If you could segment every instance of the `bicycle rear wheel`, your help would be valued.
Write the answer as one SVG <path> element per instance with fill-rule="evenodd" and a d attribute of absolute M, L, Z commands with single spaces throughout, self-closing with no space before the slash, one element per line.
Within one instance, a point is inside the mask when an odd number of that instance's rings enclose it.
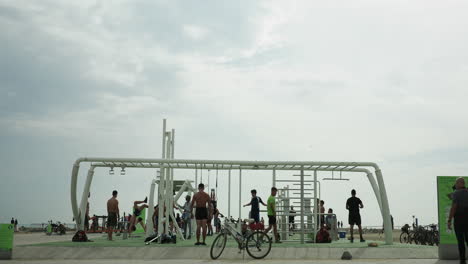
<path fill-rule="evenodd" d="M 222 233 L 218 235 L 213 242 L 212 247 L 211 245 L 210 255 L 213 260 L 219 258 L 223 251 L 226 245 L 227 237 L 227 235 Z"/>
<path fill-rule="evenodd" d="M 406 232 L 402 232 L 400 236 L 400 243 L 409 243 L 409 234 Z"/>
<path fill-rule="evenodd" d="M 246 243 L 246 249 L 248 254 L 253 258 L 258 259 L 262 259 L 268 255 L 271 250 L 272 242 L 268 235 L 260 231 L 257 231 L 248 236 Z"/>

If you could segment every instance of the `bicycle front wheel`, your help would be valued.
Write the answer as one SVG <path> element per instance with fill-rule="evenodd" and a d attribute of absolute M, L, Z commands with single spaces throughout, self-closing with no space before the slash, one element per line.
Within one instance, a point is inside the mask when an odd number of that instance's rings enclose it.
<path fill-rule="evenodd" d="M 260 231 L 257 231 L 248 236 L 246 243 L 246 249 L 248 254 L 253 258 L 258 259 L 262 259 L 268 255 L 271 250 L 272 242 L 268 235 Z"/>
<path fill-rule="evenodd" d="M 223 251 L 226 245 L 227 237 L 227 235 L 222 233 L 218 235 L 213 242 L 212 247 L 211 245 L 210 255 L 213 260 L 219 258 Z"/>

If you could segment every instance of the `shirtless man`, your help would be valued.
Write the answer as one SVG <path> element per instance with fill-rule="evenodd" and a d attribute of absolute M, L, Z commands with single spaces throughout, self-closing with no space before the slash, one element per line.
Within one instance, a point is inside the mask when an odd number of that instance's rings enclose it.
<path fill-rule="evenodd" d="M 108 240 L 112 241 L 112 237 L 113 229 L 117 224 L 117 221 L 119 217 L 119 209 L 117 197 L 118 192 L 115 189 L 112 193 L 112 198 L 109 199 L 107 203 L 108 221 L 108 227 L 107 231 L 108 235 Z"/>
<path fill-rule="evenodd" d="M 194 205 L 196 208 L 195 215 L 197 226 L 196 234 L 197 240 L 196 245 L 206 245 L 205 241 L 207 232 L 207 221 L 209 217 L 209 213 L 211 210 L 211 199 L 209 195 L 204 191 L 204 184 L 200 183 L 198 186 L 198 191 L 193 197 L 191 205 L 191 211 L 193 211 Z M 202 229 L 203 238 L 203 242 L 200 244 L 200 229 Z"/>
<path fill-rule="evenodd" d="M 135 231 L 136 230 L 136 226 L 138 223 L 142 226 L 146 233 L 146 226 L 144 225 L 142 217 L 140 216 L 142 212 L 145 208 L 148 208 L 147 201 L 147 197 L 142 201 L 134 201 L 133 212 L 133 213 L 130 218 L 129 222 L 129 226 L 128 233 L 131 234 L 131 232 Z M 141 204 L 144 203 L 143 205 L 139 206 L 139 204 Z"/>

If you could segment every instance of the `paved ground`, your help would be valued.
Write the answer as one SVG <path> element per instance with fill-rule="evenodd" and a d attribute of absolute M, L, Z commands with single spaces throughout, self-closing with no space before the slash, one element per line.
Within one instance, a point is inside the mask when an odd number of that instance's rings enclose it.
<path fill-rule="evenodd" d="M 255 264 L 259 263 L 264 264 L 300 264 L 304 263 L 317 264 L 341 264 L 345 263 L 358 264 L 380 263 L 385 264 L 453 264 L 460 263 L 457 261 L 441 261 L 433 259 L 426 260 L 422 259 L 384 260 L 375 259 L 365 260 L 353 260 L 349 261 L 339 260 L 286 260 L 255 260 L 247 259 L 243 261 L 216 260 L 218 261 L 194 260 L 63 260 L 23 261 L 1 261 L 0 264 L 16 264 L 20 263 L 35 264 L 43 264 L 47 263 L 58 264 L 64 263 L 71 264 L 82 264 L 86 263 L 93 264 L 151 264 L 191 264 L 214 263 L 221 263 L 232 264 L 243 263 Z"/>
<path fill-rule="evenodd" d="M 54 234 L 49 236 L 44 233 L 40 232 L 38 233 L 15 233 L 14 236 L 14 246 L 27 245 L 32 244 L 45 243 L 54 242 L 71 241 L 73 236 L 73 235 L 70 231 L 68 234 L 62 235 L 58 235 Z M 92 238 L 100 237 L 103 235 L 101 234 L 90 234 L 89 237 Z"/>
<path fill-rule="evenodd" d="M 143 236 L 130 238 L 125 240 L 122 239 L 122 236 L 114 236 L 114 241 L 107 241 L 106 234 L 88 234 L 88 237 L 94 242 L 86 243 L 75 243 L 71 241 L 72 234 L 62 235 L 63 236 L 57 235 L 48 236 L 43 233 L 38 233 L 22 234 L 20 233 L 15 235 L 14 242 L 15 246 L 33 245 L 38 246 L 61 247 L 146 247 L 143 242 Z M 273 248 L 282 247 L 293 248 L 297 247 L 340 248 L 367 248 L 369 242 L 376 242 L 379 244 L 379 248 L 434 248 L 430 246 L 422 246 L 411 244 L 401 244 L 397 241 L 392 245 L 385 245 L 383 241 L 379 240 L 377 236 L 370 236 L 365 237 L 368 239 L 364 244 L 357 241 L 354 243 L 350 243 L 346 238 L 332 243 L 318 244 L 305 243 L 307 244 L 301 244 L 297 242 L 285 242 L 281 244 L 273 244 Z M 177 240 L 177 244 L 166 244 L 162 245 L 158 244 L 153 244 L 150 246 L 175 247 L 194 247 L 195 238 L 191 238 L 193 239 L 184 241 L 180 239 Z M 226 247 L 237 247 L 237 243 L 233 240 L 229 239 Z M 209 236 L 206 241 L 209 247 L 216 236 Z M 290 238 L 300 239 L 298 235 Z"/>
<path fill-rule="evenodd" d="M 182 259 L 182 254 L 176 254 L 170 259 L 155 259 L 159 254 L 152 254 L 147 258 L 143 258 L 140 260 L 126 260 L 118 257 L 108 260 L 101 256 L 100 259 L 95 259 L 94 255 L 91 255 L 90 259 L 71 260 L 70 257 L 60 257 L 54 260 L 49 259 L 48 255 L 40 261 L 36 254 L 32 257 L 25 257 L 10 261 L 1 261 L 0 264 L 9 263 L 99 263 L 107 264 L 108 263 L 121 263 L 130 264 L 134 263 L 179 264 L 203 263 L 207 262 L 216 263 L 271 263 L 276 264 L 289 263 L 293 264 L 306 263 L 322 263 L 326 264 L 343 263 L 395 263 L 408 264 L 412 263 L 419 264 L 432 264 L 459 263 L 456 261 L 439 261 L 436 259 L 404 259 L 400 260 L 390 259 L 366 259 L 362 258 L 358 260 L 346 261 L 337 260 L 342 253 L 330 260 L 328 255 L 324 254 L 320 257 L 312 257 L 316 260 L 293 260 L 284 254 L 277 254 L 274 259 L 255 261 L 246 255 L 245 260 L 241 260 L 238 256 L 237 251 L 233 254 L 235 258 L 229 256 L 226 251 L 226 256 L 219 261 L 203 260 L 199 257 L 191 257 L 190 249 L 197 249 L 194 247 L 181 247 L 180 250 L 187 253 L 186 259 Z M 36 249 L 42 251 L 42 249 L 35 247 L 24 247 L 24 245 L 37 244 L 49 245 L 59 243 L 59 244 L 70 243 L 72 237 L 71 233 L 63 236 L 57 235 L 47 236 L 43 233 L 15 233 L 14 244 L 18 251 L 22 248 L 28 252 L 32 252 Z M 92 244 L 98 244 L 98 241 L 104 240 L 104 234 L 90 234 L 89 238 L 95 240 Z M 277 251 L 281 251 L 281 248 L 288 247 L 288 251 L 291 244 L 289 246 L 281 244 L 271 255 Z M 148 246 L 137 250 L 152 248 L 151 252 L 160 247 L 154 244 L 154 247 Z M 386 257 L 379 249 L 379 255 L 370 255 L 370 258 L 377 257 Z M 418 257 L 433 257 L 436 258 L 436 254 L 424 254 Z M 399 255 L 402 257 L 417 257 L 416 255 L 411 254 Z M 397 248 L 382 248 L 382 250 L 401 250 Z M 284 253 L 297 253 L 292 245 L 291 252 Z M 62 250 L 71 250 L 76 253 L 74 249 L 69 247 Z M 434 247 L 426 247 L 426 250 L 438 249 Z M 279 258 L 288 258 L 290 260 L 279 260 Z M 120 251 L 124 250 L 116 246 L 116 249 Z M 387 258 L 395 257 L 394 253 Z M 319 256 L 320 254 L 314 254 L 311 256 Z M 138 240 L 138 245 L 143 244 Z M 178 252 L 178 248 L 172 248 Z M 358 247 L 353 250 L 361 250 Z M 97 250 L 99 247 L 92 246 Z M 110 243 L 120 243 L 116 241 Z M 118 240 L 122 241 L 119 236 Z M 327 250 L 325 253 L 330 254 Z M 190 245 L 194 242 L 190 241 Z M 348 241 L 345 245 L 349 245 Z M 131 249 L 132 253 L 135 250 Z M 209 258 L 208 255 L 205 259 Z"/>

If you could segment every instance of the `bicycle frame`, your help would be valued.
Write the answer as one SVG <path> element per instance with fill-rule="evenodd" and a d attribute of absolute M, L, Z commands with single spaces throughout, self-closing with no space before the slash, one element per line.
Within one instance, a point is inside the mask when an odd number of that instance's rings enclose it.
<path fill-rule="evenodd" d="M 240 248 L 243 248 L 244 243 L 246 238 L 246 236 L 239 232 L 233 225 L 233 221 L 228 219 L 225 219 L 224 224 L 221 229 L 221 233 L 222 232 L 226 235 L 232 236 L 237 243 L 238 243 Z"/>

